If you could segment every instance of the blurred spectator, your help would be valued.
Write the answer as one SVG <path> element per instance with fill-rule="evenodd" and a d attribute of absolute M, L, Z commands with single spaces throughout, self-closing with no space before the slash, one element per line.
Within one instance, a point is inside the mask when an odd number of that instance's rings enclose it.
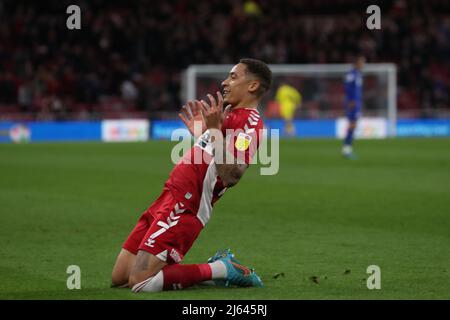
<path fill-rule="evenodd" d="M 101 116 L 107 107 L 99 102 L 104 97 L 116 97 L 124 100 L 122 111 L 145 111 L 149 117 L 167 117 L 180 107 L 180 73 L 190 64 L 215 63 L 232 63 L 244 56 L 259 58 L 269 63 L 337 63 L 348 62 L 354 51 L 362 51 L 370 62 L 393 62 L 398 64 L 398 106 L 400 111 L 416 108 L 431 109 L 450 109 L 450 2 L 439 0 L 389 0 L 382 3 L 382 30 L 368 30 L 365 26 L 366 8 L 373 1 L 341 0 L 332 5 L 329 1 L 271 0 L 203 0 L 132 1 L 109 0 L 76 1 L 82 12 L 82 30 L 69 31 L 65 28 L 66 8 L 74 1 L 64 0 L 52 0 L 36 3 L 25 0 L 2 0 L 0 4 L 0 111 L 14 104 L 17 111 L 50 114 L 55 118 L 65 118 L 69 112 L 80 118 Z"/>
<path fill-rule="evenodd" d="M 261 9 L 257 2 L 253 0 L 246 0 L 244 3 L 244 11 L 246 15 L 251 16 L 260 16 L 262 13 Z"/>

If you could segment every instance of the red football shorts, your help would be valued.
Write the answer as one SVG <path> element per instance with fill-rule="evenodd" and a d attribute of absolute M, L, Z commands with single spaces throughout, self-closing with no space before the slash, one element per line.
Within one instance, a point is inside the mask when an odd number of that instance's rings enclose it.
<path fill-rule="evenodd" d="M 203 227 L 199 219 L 182 204 L 174 199 L 169 189 L 165 188 L 158 198 L 142 215 L 123 246 L 123 248 L 136 255 L 139 249 L 149 252 L 168 264 L 179 263 L 195 241 Z"/>

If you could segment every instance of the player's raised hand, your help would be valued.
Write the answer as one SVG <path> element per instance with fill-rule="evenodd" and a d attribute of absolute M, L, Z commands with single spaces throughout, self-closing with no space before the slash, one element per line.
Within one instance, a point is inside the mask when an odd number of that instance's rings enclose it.
<path fill-rule="evenodd" d="M 224 119 L 223 98 L 222 94 L 217 90 L 217 100 L 210 94 L 207 95 L 209 100 L 209 104 L 203 100 L 201 102 L 201 112 L 207 128 L 209 129 L 213 128 L 217 129 L 221 129 L 222 123 Z M 228 111 L 231 106 L 227 106 Z"/>
<path fill-rule="evenodd" d="M 201 102 L 197 100 L 191 101 L 191 100 L 187 102 L 187 104 L 182 106 L 181 112 L 178 114 L 180 118 L 186 126 L 192 135 L 197 138 L 206 130 L 206 126 L 200 111 L 201 107 Z M 198 126 L 197 131 L 196 126 Z M 202 129 L 200 130 L 198 128 Z"/>

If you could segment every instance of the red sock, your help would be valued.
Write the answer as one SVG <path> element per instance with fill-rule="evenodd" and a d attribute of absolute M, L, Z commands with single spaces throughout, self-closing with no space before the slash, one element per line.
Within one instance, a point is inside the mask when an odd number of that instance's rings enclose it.
<path fill-rule="evenodd" d="M 212 274 L 211 267 L 207 264 L 188 264 L 184 265 L 180 264 L 175 264 L 173 265 L 168 265 L 162 269 L 164 282 L 163 286 L 163 290 L 171 290 L 182 289 L 204 281 L 211 280 L 212 278 Z"/>

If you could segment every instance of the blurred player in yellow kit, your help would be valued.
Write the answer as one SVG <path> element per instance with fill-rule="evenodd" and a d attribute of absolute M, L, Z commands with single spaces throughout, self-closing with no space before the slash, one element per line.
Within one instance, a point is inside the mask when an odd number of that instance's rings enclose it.
<path fill-rule="evenodd" d="M 285 120 L 285 131 L 286 135 L 291 136 L 295 136 L 295 128 L 293 122 L 294 115 L 297 108 L 300 107 L 302 100 L 302 96 L 299 91 L 295 88 L 287 84 L 282 84 L 277 90 L 275 99 L 279 103 L 280 109 L 280 113 L 281 117 Z"/>

